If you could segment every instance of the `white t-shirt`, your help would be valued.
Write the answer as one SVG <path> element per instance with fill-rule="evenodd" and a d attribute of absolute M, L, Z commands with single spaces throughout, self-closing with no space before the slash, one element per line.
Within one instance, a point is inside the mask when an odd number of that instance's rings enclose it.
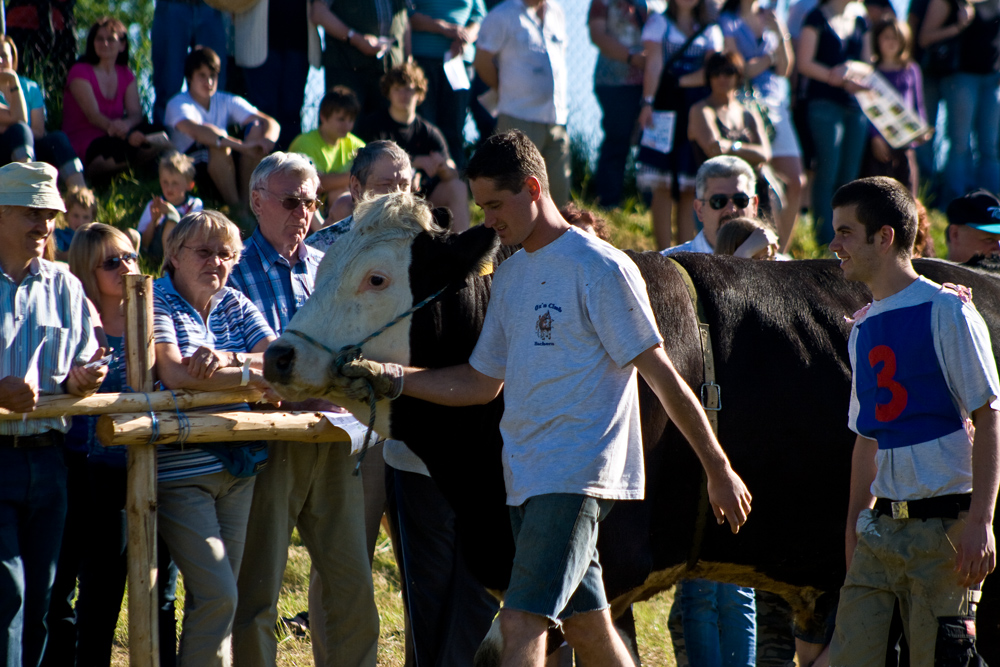
<path fill-rule="evenodd" d="M 187 91 L 176 95 L 168 102 L 165 114 L 165 123 L 168 128 L 171 140 L 179 152 L 186 153 L 194 144 L 195 140 L 177 129 L 175 125 L 184 120 L 189 120 L 199 125 L 210 124 L 225 130 L 231 124 L 244 125 L 250 117 L 259 113 L 258 109 L 241 97 L 224 92 L 218 92 L 210 99 L 210 109 L 204 108 L 193 99 Z"/>
<path fill-rule="evenodd" d="M 848 426 L 858 434 L 870 433 L 870 425 L 887 430 L 875 457 L 878 470 L 870 491 L 877 497 L 901 501 L 972 492 L 972 444 L 962 422 L 973 411 L 988 404 L 994 409 L 1000 408 L 1000 383 L 986 325 L 972 303 L 965 303 L 953 292 L 923 277 L 886 299 L 874 301 L 866 312 L 858 316 L 849 338 L 849 350 L 853 374 Z M 942 410 L 954 412 L 954 419 L 939 421 L 943 426 L 939 436 L 923 440 L 937 426 L 920 420 L 921 415 Z M 862 373 L 878 378 L 872 405 L 862 406 L 858 388 L 865 383 Z M 890 435 L 910 444 L 886 447 Z M 951 402 L 938 400 L 934 392 L 950 396 Z M 948 423 L 957 424 L 957 429 L 944 434 Z M 935 377 L 940 370 L 946 388 Z"/>
<path fill-rule="evenodd" d="M 685 72 L 696 71 L 704 64 L 705 54 L 710 51 L 721 52 L 724 46 L 724 36 L 721 28 L 717 23 L 708 27 L 695 39 L 682 56 L 677 59 L 676 63 L 681 64 L 681 61 L 691 61 L 691 66 L 681 67 Z M 651 14 L 643 28 L 642 40 L 662 43 L 665 34 L 672 48 L 665 49 L 663 56 L 665 61 L 686 42 L 689 36 L 684 34 L 664 14 Z M 679 66 L 675 64 L 673 68 L 675 69 Z"/>
<path fill-rule="evenodd" d="M 508 505 L 519 506 L 532 496 L 549 493 L 572 493 L 611 499 L 641 499 L 644 494 L 644 474 L 636 372 L 629 362 L 661 341 L 642 276 L 632 260 L 608 244 L 573 227 L 551 243 L 534 252 L 519 251 L 498 267 L 482 332 L 469 363 L 485 375 L 504 380 L 505 411 L 500 425 L 503 438 L 503 462 Z"/>
<path fill-rule="evenodd" d="M 187 213 L 203 211 L 203 203 L 200 198 L 189 195 L 181 206 L 175 208 L 182 219 Z M 138 224 L 137 230 L 140 234 L 143 233 L 152 221 L 151 216 L 151 209 L 152 199 L 145 207 Z"/>
<path fill-rule="evenodd" d="M 476 44 L 477 48 L 496 54 L 499 80 L 498 112 L 515 118 L 540 123 L 566 125 L 568 116 L 566 59 L 567 37 L 564 14 L 561 6 L 551 0 L 545 3 L 544 25 L 540 25 L 535 10 L 525 6 L 522 0 L 506 0 L 491 10 L 483 20 Z"/>

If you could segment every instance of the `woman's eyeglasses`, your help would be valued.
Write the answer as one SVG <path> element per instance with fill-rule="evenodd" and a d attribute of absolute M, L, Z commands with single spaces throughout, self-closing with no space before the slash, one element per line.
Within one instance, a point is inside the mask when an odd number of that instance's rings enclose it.
<path fill-rule="evenodd" d="M 128 262 L 134 264 L 137 262 L 138 256 L 136 253 L 127 253 L 122 255 L 105 259 L 99 268 L 110 272 L 119 270 L 123 262 Z"/>
<path fill-rule="evenodd" d="M 750 196 L 744 193 L 737 193 L 731 196 L 723 194 L 715 194 L 710 196 L 706 201 L 713 210 L 720 210 L 726 206 L 731 199 L 735 207 L 741 209 L 746 208 L 749 204 L 750 200 Z"/>
<path fill-rule="evenodd" d="M 225 249 L 217 251 L 213 249 L 205 247 L 197 247 L 185 246 L 181 246 L 193 251 L 200 260 L 205 261 L 217 256 L 222 262 L 227 262 L 235 259 L 236 255 L 230 249 Z"/>
<path fill-rule="evenodd" d="M 295 210 L 300 204 L 308 211 L 315 211 L 319 203 L 319 199 L 309 199 L 290 196 L 282 197 L 268 190 L 262 189 L 271 196 L 279 200 L 283 208 L 289 211 Z"/>

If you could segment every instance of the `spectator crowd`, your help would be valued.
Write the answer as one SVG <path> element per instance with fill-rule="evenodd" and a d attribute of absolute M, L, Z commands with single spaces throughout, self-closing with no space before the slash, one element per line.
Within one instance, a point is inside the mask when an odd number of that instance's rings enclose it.
<path fill-rule="evenodd" d="M 63 79 L 45 95 L 21 56 L 39 49 L 28 6 L 14 2 L 0 51 L 0 296 L 3 300 L 0 408 L 29 411 L 42 394 L 124 391 L 123 276 L 144 266 L 162 274 L 154 284 L 156 372 L 164 389 L 225 389 L 253 385 L 265 390 L 262 353 L 312 295 L 323 253 L 352 228 L 354 213 L 373 197 L 402 189 L 427 200 L 437 220 L 458 233 L 471 226 L 466 123 L 471 116 L 482 138 L 518 129 L 543 158 L 551 199 L 568 222 L 605 235 L 603 219 L 572 204 L 566 11 L 557 0 L 156 0 L 151 34 L 152 72 L 135 72 L 128 29 L 120 18 L 102 16 L 84 31 L 78 54 L 65 46 L 72 2 L 60 10 L 51 58 L 67 59 Z M 888 176 L 948 215 L 948 258 L 959 262 L 1000 249 L 1000 0 L 914 0 L 904 18 L 885 0 L 797 0 L 783 13 L 758 0 L 590 0 L 587 22 L 598 56 L 593 78 L 603 134 L 591 186 L 597 205 L 621 208 L 632 185 L 648 204 L 657 250 L 728 254 L 759 259 L 786 258 L 797 225 L 806 219 L 822 248 L 835 239 L 833 194 L 858 177 Z M 317 665 L 376 665 L 379 626 L 370 573 L 375 537 L 385 515 L 401 570 L 407 619 L 407 665 L 468 665 L 499 607 L 467 570 L 451 511 L 419 457 L 391 439 L 368 455 L 358 478 L 344 443 L 159 446 L 158 458 L 160 664 L 164 665 L 275 665 L 277 604 L 291 531 L 297 527 L 312 559 L 309 620 Z M 125 584 L 125 451 L 98 444 L 93 417 L 0 422 L 0 658 L 5 666 L 107 666 Z M 678 652 L 700 667 L 721 651 L 729 665 L 757 665 L 758 628 L 791 623 L 761 613 L 783 603 L 749 589 L 697 580 L 683 582 L 670 626 Z M 883 135 L 858 101 L 875 79 L 884 80 L 927 129 L 903 144 Z M 136 220 L 101 219 L 100 195 L 117 172 L 157 175 L 159 185 Z M 325 67 L 325 89 L 313 131 L 301 131 L 309 67 Z M 917 254 L 935 256 L 926 210 L 920 205 Z M 176 643 L 174 597 L 179 572 L 187 589 L 181 637 Z M 149 74 L 155 96 L 147 118 L 137 82 Z M 332 403 L 310 401 L 292 408 L 337 411 Z"/>

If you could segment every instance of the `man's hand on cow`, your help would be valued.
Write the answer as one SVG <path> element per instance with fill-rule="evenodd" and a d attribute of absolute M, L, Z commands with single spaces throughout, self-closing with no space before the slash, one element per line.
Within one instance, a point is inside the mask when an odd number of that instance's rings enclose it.
<path fill-rule="evenodd" d="M 956 547 L 956 571 L 959 575 L 959 582 L 961 586 L 967 587 L 980 583 L 994 570 L 996 563 L 996 550 L 995 539 L 991 523 L 969 522 L 965 524 L 960 538 Z"/>
<path fill-rule="evenodd" d="M 708 483 L 707 487 L 709 499 L 718 524 L 722 525 L 728 519 L 732 533 L 736 534 L 746 521 L 750 512 L 752 496 L 740 477 L 727 465 L 721 475 L 708 472 Z"/>
<path fill-rule="evenodd" d="M 343 365 L 340 369 L 340 376 L 362 381 L 346 383 L 340 388 L 346 396 L 355 400 L 369 400 L 368 384 L 377 399 L 386 398 L 393 400 L 401 396 L 403 385 L 403 368 L 397 364 L 388 363 L 384 364 L 364 359 L 357 359 Z M 365 394 L 363 399 L 355 397 L 360 393 Z"/>

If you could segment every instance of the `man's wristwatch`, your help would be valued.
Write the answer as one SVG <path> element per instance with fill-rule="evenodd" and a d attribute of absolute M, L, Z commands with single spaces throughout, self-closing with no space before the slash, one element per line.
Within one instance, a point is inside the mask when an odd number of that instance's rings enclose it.
<path fill-rule="evenodd" d="M 230 352 L 231 356 L 229 362 L 226 366 L 231 367 L 238 368 L 242 366 L 246 356 L 245 354 L 237 352 Z"/>
<path fill-rule="evenodd" d="M 731 148 L 731 152 L 735 153 L 736 152 L 740 151 L 742 149 L 743 145 L 741 141 L 736 141 L 732 143 Z"/>
<path fill-rule="evenodd" d="M 652 106 L 654 102 L 654 98 L 653 96 L 649 96 L 647 97 L 643 97 L 642 100 L 642 104 L 645 106 Z"/>
<path fill-rule="evenodd" d="M 357 33 L 354 29 L 349 28 L 346 35 L 345 40 L 346 43 L 350 44 L 353 38 Z"/>

